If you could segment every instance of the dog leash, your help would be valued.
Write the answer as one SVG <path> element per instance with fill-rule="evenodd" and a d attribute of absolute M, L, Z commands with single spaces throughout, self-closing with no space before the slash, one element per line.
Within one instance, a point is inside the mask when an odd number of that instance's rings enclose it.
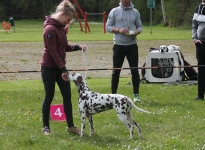
<path fill-rule="evenodd" d="M 84 51 L 82 46 L 82 54 L 84 66 L 85 71 L 87 66 L 86 63 Z M 87 76 L 87 70 L 85 73 L 85 80 Z"/>

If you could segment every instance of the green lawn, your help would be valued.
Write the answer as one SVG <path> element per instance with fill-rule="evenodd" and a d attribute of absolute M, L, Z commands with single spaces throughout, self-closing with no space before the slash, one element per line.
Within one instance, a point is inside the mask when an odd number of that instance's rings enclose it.
<path fill-rule="evenodd" d="M 169 150 L 195 150 L 201 149 L 205 143 L 203 131 L 205 130 L 204 121 L 204 101 L 194 101 L 193 99 L 196 94 L 196 86 L 190 85 L 168 86 L 160 84 L 141 84 L 140 90 L 142 101 L 137 104 L 137 106 L 153 113 L 151 114 L 143 114 L 134 109 L 132 111 L 135 119 L 140 125 L 144 138 L 143 140 L 139 138 L 136 130 L 134 130 L 134 135 L 133 139 L 129 140 L 129 133 L 127 129 L 117 117 L 116 112 L 113 110 L 107 111 L 93 116 L 95 130 L 95 134 L 91 137 L 89 135 L 89 128 L 88 121 L 86 121 L 86 132 L 85 136 L 81 138 L 78 136 L 71 134 L 66 134 L 65 130 L 66 124 L 65 122 L 54 122 L 51 120 L 51 125 L 52 135 L 47 136 L 43 136 L 41 132 L 42 124 L 41 107 L 44 94 L 42 82 L 38 80 L 34 81 L 31 80 L 27 81 L 0 81 L 0 119 L 0 150 L 23 150 L 27 149 L 32 150 L 46 150 L 50 149 L 55 150 L 62 150 L 66 149 L 77 150 L 101 150 L 110 149 L 115 150 L 136 149 L 145 150 L 149 149 L 154 150 L 154 149 Z M 93 91 L 101 93 L 110 93 L 110 79 L 87 79 L 88 86 Z M 77 89 L 72 82 L 72 95 L 73 109 L 75 125 L 80 129 L 80 117 L 77 106 L 77 98 L 78 96 Z M 119 88 L 119 93 L 126 95 L 132 98 L 132 87 L 129 83 L 131 79 L 125 78 L 121 78 Z M 62 104 L 62 101 L 59 89 L 57 87 L 54 99 L 53 104 Z"/>
<path fill-rule="evenodd" d="M 43 32 L 43 20 L 39 21 L 23 20 L 25 21 L 15 21 L 16 32 L 14 33 L 13 31 L 14 27 L 11 28 L 11 29 L 8 33 L 4 32 L 0 32 L 0 42 L 42 42 L 43 40 L 42 36 Z M 138 40 L 176 40 L 178 39 L 183 40 L 190 39 L 191 35 L 191 28 L 180 29 L 178 28 L 171 28 L 160 26 L 152 26 L 152 35 L 151 32 L 151 27 L 149 26 L 143 26 L 143 33 L 138 36 Z M 71 41 L 108 41 L 112 40 L 113 34 L 109 33 L 104 34 L 103 25 L 103 23 L 101 23 L 89 22 L 90 30 L 92 31 L 85 34 L 84 32 L 80 31 L 80 26 L 78 22 L 75 22 L 73 26 L 69 29 L 68 40 Z M 82 23 L 83 28 L 84 30 L 84 23 Z"/>

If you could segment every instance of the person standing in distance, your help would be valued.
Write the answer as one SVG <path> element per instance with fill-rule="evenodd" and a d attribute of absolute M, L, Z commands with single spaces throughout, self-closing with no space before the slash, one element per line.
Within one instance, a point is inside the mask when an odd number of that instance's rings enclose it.
<path fill-rule="evenodd" d="M 195 44 L 196 50 L 196 58 L 199 66 L 200 65 L 205 65 L 205 0 L 202 0 L 200 4 L 196 7 L 193 18 L 192 23 L 192 39 Z M 205 67 L 198 67 L 198 78 L 197 76 L 198 84 L 198 93 L 196 98 L 194 99 L 197 100 L 204 100 L 205 84 Z"/>
<path fill-rule="evenodd" d="M 68 73 L 66 67 L 66 52 L 76 51 L 81 49 L 86 50 L 86 47 L 82 45 L 69 45 L 67 39 L 65 28 L 66 24 L 71 24 L 75 17 L 75 9 L 71 3 L 66 0 L 63 0 L 57 7 L 55 12 L 50 15 L 51 16 L 46 16 L 46 19 L 44 23 L 44 30 L 43 34 L 44 44 L 44 50 L 42 56 L 41 63 L 40 61 L 41 67 L 41 72 L 42 80 L 44 85 L 45 95 L 44 100 L 42 106 L 42 114 L 43 126 L 42 131 L 44 135 L 49 135 L 51 132 L 49 122 L 50 105 L 51 105 L 54 96 L 55 88 L 55 84 L 57 83 L 63 98 L 63 105 L 66 118 L 67 126 L 67 130 L 75 134 L 79 135 L 80 133 L 76 127 L 74 126 L 72 110 L 71 93 L 71 89 L 70 82 L 67 78 Z"/>
<path fill-rule="evenodd" d="M 106 28 L 107 32 L 114 33 L 114 37 L 113 56 L 113 68 L 121 68 L 123 64 L 125 57 L 127 58 L 130 67 L 138 67 L 138 46 L 136 40 L 137 35 L 139 35 L 142 31 L 142 25 L 140 17 L 140 14 L 137 9 L 135 9 L 133 4 L 132 4 L 131 0 L 120 0 L 119 6 L 115 8 L 112 9 L 109 14 L 106 24 Z M 139 86 L 140 78 L 139 74 L 138 69 L 131 69 L 132 79 L 134 98 L 134 102 L 140 101 L 139 92 Z M 117 90 L 119 82 L 120 74 L 121 70 L 117 69 L 112 71 L 111 88 L 113 94 L 117 93 Z"/>

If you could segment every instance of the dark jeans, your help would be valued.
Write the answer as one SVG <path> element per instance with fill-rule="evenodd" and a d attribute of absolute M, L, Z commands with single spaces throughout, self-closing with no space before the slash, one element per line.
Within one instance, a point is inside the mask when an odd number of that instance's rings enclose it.
<path fill-rule="evenodd" d="M 198 96 L 202 98 L 204 98 L 205 86 L 205 67 L 198 67 Z M 196 45 L 196 56 L 198 64 L 199 65 L 205 65 L 205 41 L 202 41 L 202 44 L 198 43 L 194 44 Z"/>
<path fill-rule="evenodd" d="M 72 109 L 71 96 L 71 91 L 70 82 L 68 81 L 64 81 L 61 76 L 62 72 L 60 69 L 55 68 L 41 67 L 41 73 L 44 86 L 45 94 L 45 96 L 42 107 L 43 125 L 43 127 L 46 126 L 50 127 L 49 126 L 49 120 L 50 106 L 52 102 L 54 96 L 55 90 L 55 83 L 57 82 L 63 98 L 63 102 L 64 110 L 66 116 L 66 120 L 69 128 L 74 126 L 73 119 Z"/>
<path fill-rule="evenodd" d="M 114 45 L 113 50 L 113 68 L 121 68 L 123 64 L 125 57 L 127 58 L 128 62 L 130 67 L 138 67 L 138 48 L 137 44 L 135 44 L 133 45 L 124 46 L 120 45 Z M 139 94 L 139 83 L 140 79 L 138 69 L 131 69 L 132 79 L 133 89 L 133 93 L 135 94 Z M 118 87 L 120 74 L 121 70 L 113 70 L 112 75 L 111 85 L 111 89 L 113 94 L 117 93 L 117 89 Z"/>

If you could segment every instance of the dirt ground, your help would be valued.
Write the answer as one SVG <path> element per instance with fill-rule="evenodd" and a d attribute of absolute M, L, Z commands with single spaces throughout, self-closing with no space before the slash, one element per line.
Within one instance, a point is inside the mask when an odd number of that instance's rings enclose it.
<path fill-rule="evenodd" d="M 39 42 L 24 42 L 26 43 L 18 42 L 0 42 L 0 72 L 7 71 L 17 71 L 15 70 L 24 71 L 35 71 L 40 70 L 39 62 L 40 62 L 43 49 L 43 43 Z M 83 44 L 87 45 L 87 50 L 84 56 L 85 59 L 83 61 L 83 56 L 81 51 L 67 53 L 67 63 L 66 65 L 67 69 L 82 69 L 86 64 L 86 68 L 92 69 L 105 68 L 112 68 L 112 53 L 113 41 L 105 41 L 101 42 L 97 41 L 85 41 L 87 42 L 81 41 L 83 42 L 71 42 L 68 44 Z M 181 52 L 183 53 L 185 60 L 189 62 L 192 66 L 197 64 L 195 56 L 195 48 L 193 42 L 190 40 L 153 40 L 151 41 L 138 41 L 139 53 L 139 67 L 141 67 L 146 60 L 146 56 L 149 51 L 150 47 L 154 47 L 158 48 L 161 45 L 170 45 L 172 44 L 180 46 Z M 6 73 L 0 74 L 0 80 L 28 80 L 41 79 L 39 71 L 34 73 Z M 81 73 L 89 77 L 94 78 L 98 78 L 111 77 L 111 70 L 102 70 L 98 71 L 82 71 Z M 121 77 L 130 77 L 130 70 L 121 70 Z M 125 59 L 123 67 L 129 67 L 127 60 Z"/>

